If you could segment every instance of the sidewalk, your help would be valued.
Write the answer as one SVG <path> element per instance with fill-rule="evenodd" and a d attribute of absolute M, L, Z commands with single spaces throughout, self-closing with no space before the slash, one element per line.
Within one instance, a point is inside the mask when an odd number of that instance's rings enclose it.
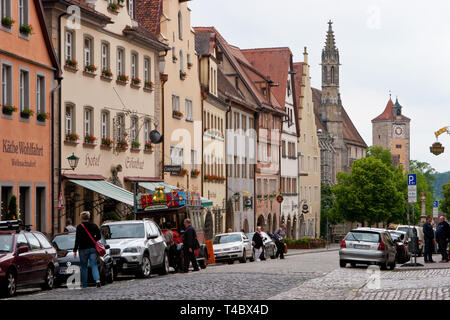
<path fill-rule="evenodd" d="M 312 253 L 317 253 L 331 251 L 337 251 L 340 249 L 340 245 L 338 244 L 332 243 L 334 244 L 330 244 L 328 248 L 312 249 L 288 249 L 286 256 L 290 256 L 297 255 Z M 450 267 L 450 262 L 449 265 Z"/>
<path fill-rule="evenodd" d="M 421 270 L 442 269 L 450 269 L 450 262 L 444 263 L 440 263 L 441 259 L 441 255 L 439 254 L 433 254 L 433 260 L 437 262 L 435 263 L 429 263 L 425 264 L 423 256 L 421 257 L 417 257 L 417 263 L 419 263 L 423 265 L 424 266 L 410 267 L 403 267 L 402 268 L 400 264 L 397 264 L 395 271 L 400 271 Z M 408 263 L 414 262 L 414 257 L 412 256 L 410 261 Z"/>

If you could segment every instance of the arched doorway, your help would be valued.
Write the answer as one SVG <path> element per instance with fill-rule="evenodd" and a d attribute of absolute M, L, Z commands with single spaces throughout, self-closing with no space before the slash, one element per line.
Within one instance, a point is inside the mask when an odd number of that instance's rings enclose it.
<path fill-rule="evenodd" d="M 273 219 L 272 229 L 272 233 L 275 233 L 277 229 L 277 219 L 276 214 L 274 214 Z"/>
<path fill-rule="evenodd" d="M 205 238 L 208 239 L 208 240 L 213 238 L 213 222 L 212 215 L 210 211 L 209 211 L 206 213 L 205 220 L 204 228 L 205 232 Z"/>
<path fill-rule="evenodd" d="M 258 218 L 257 222 L 257 226 L 260 226 L 263 231 L 265 227 L 265 221 L 263 215 L 260 215 Z"/>
<path fill-rule="evenodd" d="M 286 228 L 286 237 L 288 238 L 292 238 L 291 233 L 292 229 L 291 231 L 291 218 L 289 214 L 287 221 Z"/>
<path fill-rule="evenodd" d="M 272 218 L 270 213 L 269 213 L 268 217 L 267 221 L 268 219 L 268 228 L 267 230 L 263 230 L 268 232 L 270 233 L 272 229 Z"/>
<path fill-rule="evenodd" d="M 244 226 L 243 228 L 245 233 L 249 233 L 250 232 L 249 229 L 249 224 L 247 219 L 245 219 L 244 222 Z"/>

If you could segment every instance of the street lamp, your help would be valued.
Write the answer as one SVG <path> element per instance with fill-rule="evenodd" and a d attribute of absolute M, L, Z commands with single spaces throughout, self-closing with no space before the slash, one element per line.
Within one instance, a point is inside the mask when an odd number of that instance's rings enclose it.
<path fill-rule="evenodd" d="M 75 156 L 73 152 L 73 154 L 71 156 L 67 157 L 67 159 L 72 170 L 76 170 L 75 169 L 77 166 L 79 161 L 79 157 Z"/>

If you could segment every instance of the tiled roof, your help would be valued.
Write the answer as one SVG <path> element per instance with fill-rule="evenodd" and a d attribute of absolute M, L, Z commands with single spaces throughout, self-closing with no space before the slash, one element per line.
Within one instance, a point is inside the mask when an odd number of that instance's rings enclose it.
<path fill-rule="evenodd" d="M 137 0 L 136 5 L 136 19 L 140 25 L 141 25 L 156 36 L 159 36 L 160 32 L 160 19 L 163 11 L 163 0 Z"/>
<path fill-rule="evenodd" d="M 264 75 L 268 75 L 272 81 L 278 84 L 278 86 L 270 88 L 279 103 L 281 103 L 283 107 L 286 100 L 287 81 L 289 73 L 291 56 L 292 55 L 291 50 L 287 47 L 283 47 L 279 48 L 271 48 L 249 49 L 241 50 L 244 55 L 251 64 L 253 66 Z"/>
<path fill-rule="evenodd" d="M 351 144 L 357 145 L 362 147 L 367 148 L 367 145 L 361 136 L 348 115 L 344 107 L 342 107 L 342 111 L 343 133 L 344 142 Z M 323 133 L 327 132 L 326 128 L 324 124 L 319 117 L 319 109 L 321 98 L 321 91 L 312 87 L 313 97 L 314 110 L 316 114 L 316 123 L 317 129 L 322 129 Z"/>
<path fill-rule="evenodd" d="M 95 10 L 95 8 L 91 6 L 89 6 L 86 0 L 63 0 L 65 1 L 57 0 L 42 0 L 43 3 L 48 2 L 46 3 L 59 2 L 63 2 L 80 7 L 82 9 L 86 12 L 90 13 L 111 23 L 112 23 L 111 18 L 108 16 Z"/>
<path fill-rule="evenodd" d="M 142 26 L 134 27 L 126 26 L 123 31 L 124 34 L 132 34 L 146 41 L 153 43 L 156 46 L 161 48 L 159 49 L 170 49 L 168 46 L 158 40 L 158 38 L 153 33 L 149 32 L 146 28 Z"/>
<path fill-rule="evenodd" d="M 394 120 L 398 119 L 403 120 L 410 120 L 410 119 L 402 115 L 396 117 L 394 114 L 393 110 L 394 104 L 391 98 L 390 98 L 387 104 L 385 109 L 382 114 L 372 120 L 372 122 L 377 121 Z"/>

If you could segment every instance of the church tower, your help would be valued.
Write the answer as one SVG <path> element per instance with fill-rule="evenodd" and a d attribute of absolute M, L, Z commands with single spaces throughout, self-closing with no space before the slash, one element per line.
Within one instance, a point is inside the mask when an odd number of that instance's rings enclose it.
<path fill-rule="evenodd" d="M 409 172 L 410 151 L 410 119 L 402 114 L 402 107 L 396 98 L 395 105 L 391 98 L 390 98 L 383 113 L 374 119 L 372 120 L 373 142 L 373 146 L 380 146 L 391 151 L 394 165 L 402 165 L 406 173 Z"/>
<path fill-rule="evenodd" d="M 343 135 L 342 106 L 339 89 L 339 74 L 340 70 L 339 51 L 336 46 L 334 32 L 332 28 L 332 21 L 330 20 L 324 48 L 322 52 L 322 90 L 319 111 L 319 115 L 320 119 L 325 126 L 328 132 L 333 135 L 334 142 L 333 145 L 337 152 L 336 167 L 337 171 L 346 171 L 347 158 L 345 160 L 346 148 Z"/>

